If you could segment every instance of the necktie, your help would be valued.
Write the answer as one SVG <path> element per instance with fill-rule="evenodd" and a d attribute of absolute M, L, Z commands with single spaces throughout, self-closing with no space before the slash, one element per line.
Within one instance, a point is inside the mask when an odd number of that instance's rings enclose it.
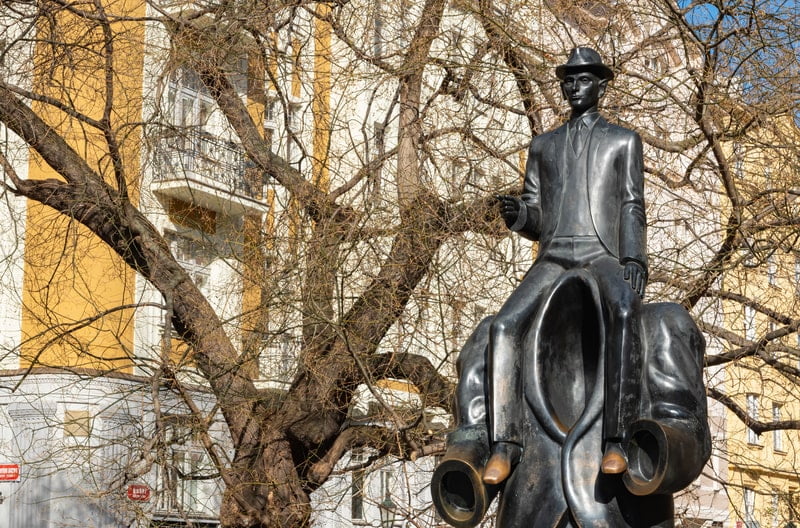
<path fill-rule="evenodd" d="M 580 153 L 583 147 L 585 140 L 585 134 L 586 126 L 582 119 L 579 119 L 576 124 L 572 140 L 573 148 L 576 153 Z"/>

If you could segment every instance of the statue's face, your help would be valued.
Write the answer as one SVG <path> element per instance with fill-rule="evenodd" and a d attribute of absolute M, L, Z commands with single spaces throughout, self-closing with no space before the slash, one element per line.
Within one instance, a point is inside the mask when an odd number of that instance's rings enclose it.
<path fill-rule="evenodd" d="M 562 94 L 569 103 L 574 113 L 580 113 L 597 106 L 599 99 L 603 96 L 607 82 L 607 80 L 599 77 L 591 72 L 577 72 L 566 75 L 561 83 Z"/>

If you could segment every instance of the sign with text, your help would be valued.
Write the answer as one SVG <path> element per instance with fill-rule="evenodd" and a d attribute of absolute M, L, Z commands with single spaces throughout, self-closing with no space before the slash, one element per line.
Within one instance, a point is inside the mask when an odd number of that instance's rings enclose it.
<path fill-rule="evenodd" d="M 0 482 L 19 482 L 21 472 L 19 464 L 0 464 Z"/>
<path fill-rule="evenodd" d="M 149 486 L 142 484 L 130 484 L 127 489 L 127 496 L 129 500 L 136 501 L 140 501 L 144 502 L 149 501 L 151 493 Z"/>

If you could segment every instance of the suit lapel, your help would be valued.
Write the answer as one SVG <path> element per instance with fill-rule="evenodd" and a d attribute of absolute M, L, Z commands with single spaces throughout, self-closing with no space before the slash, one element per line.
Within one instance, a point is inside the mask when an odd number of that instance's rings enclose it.
<path fill-rule="evenodd" d="M 560 152 L 563 148 L 566 139 L 567 133 L 567 125 L 563 124 L 557 128 L 553 131 L 554 135 L 554 142 L 555 140 L 554 148 Z"/>
<path fill-rule="evenodd" d="M 566 177 L 565 173 L 566 169 L 567 149 L 572 149 L 567 140 L 567 126 L 566 123 L 554 130 L 552 146 L 553 150 L 550 155 L 555 173 L 550 179 L 551 183 L 550 190 L 551 194 L 548 201 L 554 209 L 554 213 L 545 218 L 547 237 L 551 236 L 554 231 L 557 220 L 563 205 L 564 191 L 564 186 L 566 182 Z"/>
<path fill-rule="evenodd" d="M 586 169 L 586 176 L 589 210 L 590 208 L 590 216 L 594 225 L 595 231 L 600 239 L 603 240 L 596 215 L 602 208 L 602 203 L 603 197 L 597 194 L 602 192 L 604 187 L 602 183 L 604 172 L 598 165 L 597 160 L 597 155 L 601 147 L 607 142 L 605 141 L 609 128 L 609 124 L 601 115 L 595 124 L 590 135 L 586 160 L 587 164 Z"/>
<path fill-rule="evenodd" d="M 572 148 L 568 145 L 567 136 L 567 124 L 564 124 L 556 129 L 554 133 L 554 150 L 553 155 L 558 172 L 559 177 L 558 179 L 563 185 L 564 179 L 565 159 L 565 155 L 567 155 L 567 150 L 565 149 Z"/>
<path fill-rule="evenodd" d="M 601 116 L 600 116 L 592 129 L 588 139 L 588 155 L 587 157 L 588 167 L 596 166 L 595 162 L 597 153 L 600 146 L 603 143 L 609 128 L 608 122 Z"/>
<path fill-rule="evenodd" d="M 554 130 L 553 144 L 552 142 L 553 151 L 549 154 L 557 176 L 554 180 L 557 187 L 553 190 L 557 193 L 556 198 L 560 200 L 560 196 L 562 193 L 562 188 L 565 182 L 566 156 L 566 149 L 570 148 L 567 139 L 567 125 L 565 124 Z"/>

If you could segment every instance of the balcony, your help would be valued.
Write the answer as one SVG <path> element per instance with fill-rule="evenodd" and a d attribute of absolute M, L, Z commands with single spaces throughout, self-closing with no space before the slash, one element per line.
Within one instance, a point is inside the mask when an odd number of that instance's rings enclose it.
<path fill-rule="evenodd" d="M 177 199 L 227 215 L 234 216 L 265 213 L 267 208 L 263 201 L 263 185 L 260 173 L 247 168 L 246 158 L 242 149 L 235 143 L 224 140 L 200 130 L 193 129 L 184 135 L 160 139 L 155 155 L 157 168 L 154 182 L 151 188 L 157 194 Z"/>

